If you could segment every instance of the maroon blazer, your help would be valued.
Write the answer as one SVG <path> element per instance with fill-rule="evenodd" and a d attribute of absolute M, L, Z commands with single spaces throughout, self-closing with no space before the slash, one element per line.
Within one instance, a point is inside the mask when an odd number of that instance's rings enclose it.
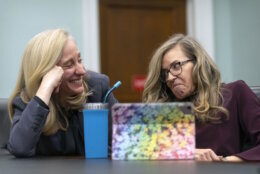
<path fill-rule="evenodd" d="M 222 119 L 222 123 L 218 124 L 208 123 L 203 123 L 196 121 L 196 148 L 211 148 L 218 155 L 225 156 L 234 155 L 239 157 L 245 160 L 260 160 L 260 104 L 259 100 L 255 94 L 251 90 L 244 81 L 238 81 L 223 85 L 224 89 L 222 93 L 224 98 L 224 106 L 229 112 L 230 116 L 227 121 L 223 113 L 219 113 Z M 245 141 L 249 141 L 253 146 L 245 151 Z"/>

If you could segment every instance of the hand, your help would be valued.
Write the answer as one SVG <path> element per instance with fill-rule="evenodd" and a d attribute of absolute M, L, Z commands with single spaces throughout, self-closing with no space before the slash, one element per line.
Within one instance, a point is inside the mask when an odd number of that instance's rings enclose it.
<path fill-rule="evenodd" d="M 36 96 L 38 96 L 40 98 L 48 105 L 50 98 L 53 92 L 58 93 L 59 91 L 59 87 L 61 83 L 63 73 L 64 73 L 63 69 L 59 66 L 55 66 L 45 75 L 44 75 L 39 88 L 36 94 Z"/>
<path fill-rule="evenodd" d="M 56 66 L 52 68 L 43 78 L 41 83 L 41 87 L 43 84 L 43 86 L 48 87 L 53 90 L 55 88 L 59 86 L 61 82 L 62 76 L 64 72 L 62 68 L 60 66 Z"/>
<path fill-rule="evenodd" d="M 222 161 L 233 162 L 241 162 L 244 160 L 236 156 L 226 156 L 228 157 L 224 157 L 222 160 Z"/>
<path fill-rule="evenodd" d="M 220 161 L 222 160 L 222 156 L 217 156 L 213 150 L 209 149 L 196 149 L 195 152 L 195 160 L 200 161 Z"/>

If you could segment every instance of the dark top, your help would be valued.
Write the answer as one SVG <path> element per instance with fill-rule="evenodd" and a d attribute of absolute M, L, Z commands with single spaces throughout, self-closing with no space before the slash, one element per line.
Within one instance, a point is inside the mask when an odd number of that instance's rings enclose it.
<path fill-rule="evenodd" d="M 34 97 L 27 105 L 23 102 L 19 96 L 12 101 L 14 113 L 13 121 L 10 133 L 9 141 L 7 146 L 9 151 L 14 155 L 18 157 L 28 157 L 36 155 L 84 155 L 84 144 L 82 112 L 77 111 L 75 110 L 70 112 L 69 122 L 69 126 L 67 131 L 60 130 L 56 133 L 50 136 L 46 136 L 42 134 L 42 130 L 46 120 L 49 110 L 48 106 L 38 97 Z M 89 87 L 92 92 L 92 96 L 88 96 L 88 102 L 92 103 L 95 102 L 103 102 L 106 93 L 109 89 L 109 78 L 104 75 L 89 71 L 87 75 L 86 81 Z M 111 93 L 107 99 L 110 109 L 113 104 L 117 102 L 117 101 Z M 111 123 L 111 117 L 108 121 Z"/>
<path fill-rule="evenodd" d="M 215 151 L 216 154 L 224 156 L 235 155 L 245 160 L 260 160 L 260 105 L 259 100 L 256 96 L 246 84 L 244 81 L 238 81 L 231 83 L 223 85 L 224 89 L 223 92 L 224 102 L 224 106 L 229 112 L 229 118 L 227 121 L 223 113 L 219 113 L 222 119 L 222 123 L 218 124 L 205 123 L 205 124 L 196 121 L 196 148 L 210 148 Z M 251 143 L 252 147 L 245 151 L 245 143 L 246 141 Z"/>

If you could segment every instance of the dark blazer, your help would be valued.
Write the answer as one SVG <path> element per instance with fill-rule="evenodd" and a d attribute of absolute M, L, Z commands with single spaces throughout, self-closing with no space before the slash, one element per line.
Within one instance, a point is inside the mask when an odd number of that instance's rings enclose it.
<path fill-rule="evenodd" d="M 82 116 L 82 112 L 76 111 L 71 111 L 69 119 L 69 128 L 65 131 L 59 130 L 55 134 L 47 136 L 42 134 L 42 130 L 49 112 L 49 108 L 37 97 L 32 98 L 32 100 L 27 104 L 23 102 L 18 95 L 12 102 L 14 111 L 14 116 L 7 148 L 14 155 L 18 157 L 28 157 L 36 155 L 84 155 L 84 142 Z M 106 93 L 109 89 L 109 78 L 105 75 L 97 73 L 88 70 L 85 79 L 89 87 L 92 92 L 92 95 L 88 97 L 87 102 L 103 102 Z M 111 93 L 107 100 L 111 109 L 113 104 L 117 102 L 117 101 Z M 109 123 L 111 126 L 111 118 L 109 117 Z"/>

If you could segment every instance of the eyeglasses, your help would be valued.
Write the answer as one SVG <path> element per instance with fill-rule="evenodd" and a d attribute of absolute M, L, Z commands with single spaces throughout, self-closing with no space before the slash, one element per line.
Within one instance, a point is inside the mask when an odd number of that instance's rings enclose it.
<path fill-rule="evenodd" d="M 190 61 L 194 61 L 194 59 L 190 59 L 183 61 L 179 61 L 171 63 L 170 68 L 167 70 L 162 70 L 160 76 L 160 80 L 163 82 L 167 82 L 165 81 L 169 78 L 168 77 L 170 71 L 171 75 L 175 76 L 179 76 L 177 75 L 181 74 L 182 70 L 182 66 Z"/>

